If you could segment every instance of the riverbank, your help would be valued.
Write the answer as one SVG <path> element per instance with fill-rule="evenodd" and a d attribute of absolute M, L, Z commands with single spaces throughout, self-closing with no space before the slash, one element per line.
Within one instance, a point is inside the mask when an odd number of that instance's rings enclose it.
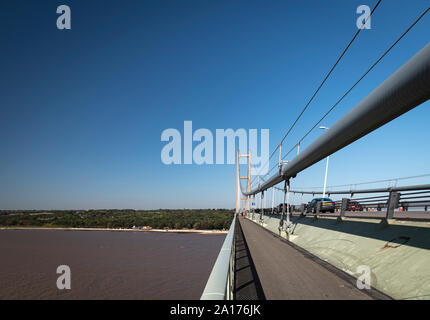
<path fill-rule="evenodd" d="M 74 228 L 40 227 L 0 227 L 0 231 L 3 230 L 48 230 L 71 231 L 102 231 L 125 232 L 151 232 L 174 233 L 182 233 L 205 234 L 216 234 L 214 235 L 223 234 L 227 234 L 229 230 L 208 230 L 186 229 L 170 229 L 166 230 L 162 229 L 152 229 L 148 230 L 138 229 L 116 228 L 118 229 L 108 228 Z"/>

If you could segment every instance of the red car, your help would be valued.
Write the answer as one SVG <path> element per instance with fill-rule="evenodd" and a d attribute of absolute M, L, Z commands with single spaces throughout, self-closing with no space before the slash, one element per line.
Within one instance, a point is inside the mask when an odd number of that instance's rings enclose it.
<path fill-rule="evenodd" d="M 285 202 L 285 204 L 280 203 L 276 208 L 275 206 L 275 212 L 280 213 L 282 213 L 283 207 L 283 205 L 285 205 L 285 212 L 289 211 L 288 210 L 287 204 Z M 290 213 L 291 211 L 291 205 L 289 205 L 290 209 Z"/>
<path fill-rule="evenodd" d="M 354 201 L 349 201 L 349 204 L 348 211 L 363 211 L 363 207 L 358 203 L 360 202 Z"/>

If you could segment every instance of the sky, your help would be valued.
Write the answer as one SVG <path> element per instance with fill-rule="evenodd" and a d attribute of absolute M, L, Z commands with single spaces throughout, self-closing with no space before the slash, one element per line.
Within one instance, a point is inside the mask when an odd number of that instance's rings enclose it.
<path fill-rule="evenodd" d="M 164 129 L 174 128 L 183 133 L 184 121 L 192 121 L 193 129 L 206 128 L 215 134 L 216 129 L 270 129 L 270 152 L 275 148 L 356 31 L 357 7 L 364 4 L 374 7 L 376 0 L 315 0 L 311 1 L 289 0 L 258 1 L 254 0 L 128 0 L 18 1 L 7 0 L 0 3 L 0 37 L 2 45 L 0 55 L 0 209 L 185 208 L 233 208 L 235 204 L 235 164 L 193 164 L 165 165 L 161 160 L 161 150 L 167 144 L 160 139 Z M 430 103 L 426 102 L 331 156 L 329 164 L 327 185 L 332 186 L 430 173 L 428 144 L 429 138 Z M 283 150 L 289 150 L 409 26 L 428 7 L 428 0 L 403 1 L 399 0 L 383 0 L 371 19 L 371 29 L 362 31 L 284 143 Z M 321 124 L 330 127 L 429 42 L 430 14 L 426 15 Z M 291 188 L 321 188 L 324 181 L 325 159 L 297 175 L 291 182 Z M 63 4 L 71 8 L 71 30 L 58 30 L 56 8 Z M 302 144 L 302 150 L 324 132 L 316 129 Z M 398 184 L 428 183 L 429 177 L 402 181 Z"/>

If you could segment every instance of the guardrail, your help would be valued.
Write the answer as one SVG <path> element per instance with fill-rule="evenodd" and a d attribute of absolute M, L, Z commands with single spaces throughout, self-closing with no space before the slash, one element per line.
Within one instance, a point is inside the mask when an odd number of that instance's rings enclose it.
<path fill-rule="evenodd" d="M 235 236 L 234 238 L 236 219 L 237 214 L 235 214 L 228 233 L 224 241 L 221 249 L 210 275 L 200 300 L 232 300 L 233 298 L 234 265 L 235 249 Z"/>
<path fill-rule="evenodd" d="M 327 197 L 334 194 L 339 195 L 350 194 L 351 198 L 345 198 L 335 201 L 335 211 L 341 214 L 339 215 L 343 217 L 346 211 L 379 211 L 386 210 L 385 216 L 378 215 L 378 218 L 384 218 L 389 219 L 393 218 L 395 209 L 406 212 L 411 208 L 423 208 L 425 212 L 430 206 L 430 184 L 425 184 L 421 185 L 416 185 L 397 187 L 380 188 L 355 190 L 351 189 L 350 190 L 326 191 Z M 321 202 L 318 202 L 316 206 L 311 211 L 308 205 L 303 203 L 299 206 L 295 205 L 291 205 L 290 212 L 297 212 L 304 214 L 311 212 L 315 214 L 325 213 L 321 209 Z M 310 191 L 290 190 L 291 193 L 300 194 L 319 195 L 324 193 L 320 191 Z M 365 197 L 353 198 L 353 194 L 371 194 L 373 193 L 377 194 L 384 193 L 389 193 L 386 195 L 378 195 Z M 272 213 L 279 214 L 278 210 L 270 208 L 265 208 L 263 213 L 269 215 Z M 350 210 L 350 201 L 358 202 L 358 209 Z M 360 218 L 360 216 L 354 215 L 354 217 Z M 275 187 L 277 189 L 282 190 L 282 189 Z M 368 217 L 363 215 L 362 217 Z"/>
<path fill-rule="evenodd" d="M 366 189 L 360 189 L 356 190 L 352 189 L 348 190 L 330 190 L 326 191 L 326 195 L 337 194 L 348 194 L 371 193 L 378 193 L 396 191 L 407 191 L 426 190 L 430 190 L 430 184 L 424 184 L 422 185 L 416 185 L 397 187 L 380 188 Z M 291 193 L 302 194 L 313 194 L 311 195 L 320 194 L 324 193 L 321 191 L 306 191 L 294 190 L 290 190 Z M 283 190 L 278 188 L 276 189 Z"/>

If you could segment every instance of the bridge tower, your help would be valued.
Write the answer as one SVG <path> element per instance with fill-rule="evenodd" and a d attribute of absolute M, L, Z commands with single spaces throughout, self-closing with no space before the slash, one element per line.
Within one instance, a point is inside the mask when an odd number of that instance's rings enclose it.
<path fill-rule="evenodd" d="M 241 208 L 241 200 L 245 200 L 247 201 L 246 210 L 248 213 L 250 209 L 250 196 L 248 196 L 244 198 L 242 197 L 240 184 L 242 179 L 246 179 L 247 181 L 247 191 L 249 192 L 251 189 L 251 152 L 249 149 L 248 154 L 244 154 L 242 155 L 240 154 L 240 150 L 237 151 L 236 166 L 236 212 L 239 212 Z M 247 176 L 240 176 L 240 158 L 242 158 L 243 157 L 248 158 L 248 172 Z"/>

